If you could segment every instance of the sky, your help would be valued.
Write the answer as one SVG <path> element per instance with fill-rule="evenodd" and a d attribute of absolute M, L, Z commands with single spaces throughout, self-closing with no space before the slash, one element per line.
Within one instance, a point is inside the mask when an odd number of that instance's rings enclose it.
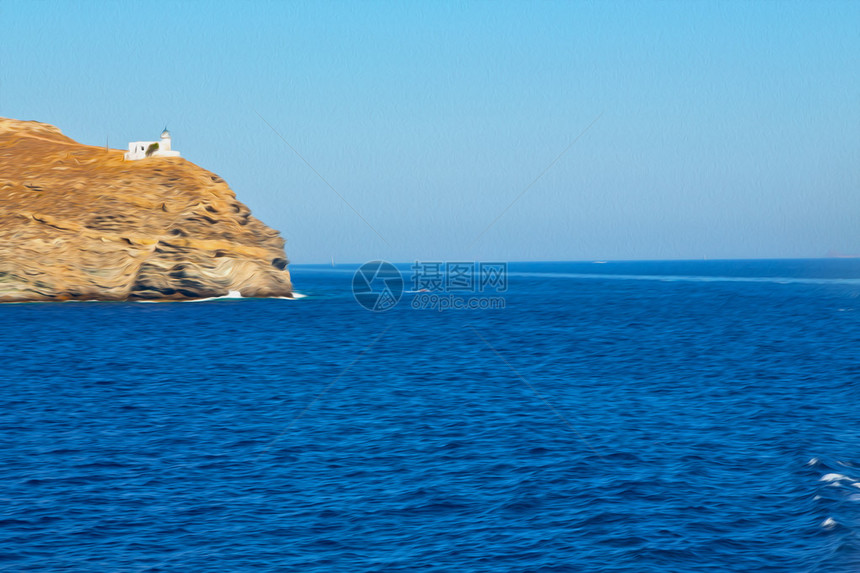
<path fill-rule="evenodd" d="M 860 255 L 860 2 L 208 2 L 24 2 L 0 1 L 0 116 L 49 122 L 80 143 L 125 148 L 131 140 L 155 140 L 166 125 L 183 157 L 222 176 L 259 219 L 282 232 L 291 262 L 443 261 L 601 260 L 818 257 L 830 254 Z"/>

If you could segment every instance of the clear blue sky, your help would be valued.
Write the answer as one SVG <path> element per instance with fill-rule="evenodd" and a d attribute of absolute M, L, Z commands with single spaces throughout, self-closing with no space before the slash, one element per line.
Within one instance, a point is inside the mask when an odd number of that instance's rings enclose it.
<path fill-rule="evenodd" d="M 167 123 L 184 157 L 223 176 L 256 216 L 283 233 L 292 262 L 360 262 L 379 257 L 391 260 L 544 260 L 813 257 L 835 252 L 860 255 L 860 2 L 311 2 L 305 3 L 185 2 L 64 3 L 3 1 L 0 5 L 0 115 L 53 123 L 79 142 L 123 148 L 133 139 L 153 139 Z M 259 117 L 264 117 L 377 231 L 370 229 Z M 476 242 L 476 238 L 598 116 L 597 122 Z"/>

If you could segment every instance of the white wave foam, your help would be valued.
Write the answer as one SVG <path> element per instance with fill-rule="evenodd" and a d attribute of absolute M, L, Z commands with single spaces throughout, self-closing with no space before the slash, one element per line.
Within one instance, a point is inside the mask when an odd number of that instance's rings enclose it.
<path fill-rule="evenodd" d="M 834 278 L 803 278 L 781 277 L 743 277 L 692 275 L 638 275 L 616 274 L 576 273 L 530 272 L 515 272 L 509 271 L 508 276 L 540 278 L 602 279 L 629 280 L 644 280 L 670 282 L 746 282 L 784 284 L 853 285 L 860 286 L 860 279 Z"/>
<path fill-rule="evenodd" d="M 229 291 L 226 295 L 215 297 L 211 297 L 196 299 L 184 299 L 180 300 L 172 299 L 156 299 L 127 301 L 137 303 L 148 303 L 152 304 L 159 303 L 175 303 L 204 302 L 222 300 L 235 300 L 248 298 L 242 296 L 240 291 Z M 300 299 L 309 296 L 293 290 L 292 296 L 288 297 L 267 297 L 274 299 L 283 299 L 287 300 Z M 95 303 L 114 302 L 112 301 L 105 301 L 93 299 L 80 301 L 76 300 L 62 302 L 90 302 Z M 14 303 L 6 303 L 9 304 L 16 304 Z M 40 301 L 35 304 L 42 302 Z"/>
<path fill-rule="evenodd" d="M 217 297 L 212 297 L 182 301 L 180 302 L 206 302 L 211 301 L 233 299 L 242 298 L 239 291 L 229 291 L 228 295 Z M 240 295 L 236 297 L 233 293 Z"/>
<path fill-rule="evenodd" d="M 821 477 L 819 481 L 823 481 L 832 483 L 840 481 L 845 480 L 851 481 L 851 478 L 842 474 L 834 473 L 828 473 Z"/>
<path fill-rule="evenodd" d="M 819 458 L 815 457 L 813 457 L 808 461 L 806 465 L 809 466 L 815 466 L 819 464 Z"/>
<path fill-rule="evenodd" d="M 838 523 L 833 518 L 829 517 L 828 517 L 821 523 L 821 527 L 825 529 L 833 529 Z"/>
<path fill-rule="evenodd" d="M 860 481 L 854 479 L 843 474 L 835 473 L 828 473 L 821 477 L 819 481 L 827 482 L 829 486 L 833 486 L 838 487 L 846 485 L 860 489 Z M 859 494 L 851 494 L 855 496 Z"/>
<path fill-rule="evenodd" d="M 212 297 L 200 299 L 196 299 L 182 302 L 201 302 L 225 300 L 234 300 L 245 299 L 248 297 L 243 297 L 240 291 L 229 291 L 227 295 L 216 297 Z M 269 297 L 275 299 L 290 300 L 304 298 L 308 295 L 293 291 L 292 296 L 288 297 Z"/>

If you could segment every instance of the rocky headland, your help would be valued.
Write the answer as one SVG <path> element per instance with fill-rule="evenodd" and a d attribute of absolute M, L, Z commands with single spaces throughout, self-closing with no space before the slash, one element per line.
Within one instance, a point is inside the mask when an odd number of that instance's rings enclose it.
<path fill-rule="evenodd" d="M 56 127 L 43 123 L 0 118 L 0 302 L 83 300 L 176 300 L 218 297 L 237 290 L 244 297 L 293 296 L 283 241 L 277 232 L 256 219 L 220 177 L 180 157 L 152 157 L 137 161 L 124 161 L 123 151 L 79 144 L 61 133 Z"/>

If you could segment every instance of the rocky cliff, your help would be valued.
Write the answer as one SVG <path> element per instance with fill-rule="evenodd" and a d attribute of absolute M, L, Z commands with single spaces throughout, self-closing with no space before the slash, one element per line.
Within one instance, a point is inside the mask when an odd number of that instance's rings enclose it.
<path fill-rule="evenodd" d="M 224 295 L 236 290 L 246 297 L 291 296 L 292 289 L 282 237 L 255 218 L 220 177 L 181 158 L 150 158 L 138 161 L 124 161 L 122 151 L 82 145 L 61 134 L 60 130 L 47 124 L 0 118 L 0 302 L 63 300 L 96 300 L 189 299 Z"/>

